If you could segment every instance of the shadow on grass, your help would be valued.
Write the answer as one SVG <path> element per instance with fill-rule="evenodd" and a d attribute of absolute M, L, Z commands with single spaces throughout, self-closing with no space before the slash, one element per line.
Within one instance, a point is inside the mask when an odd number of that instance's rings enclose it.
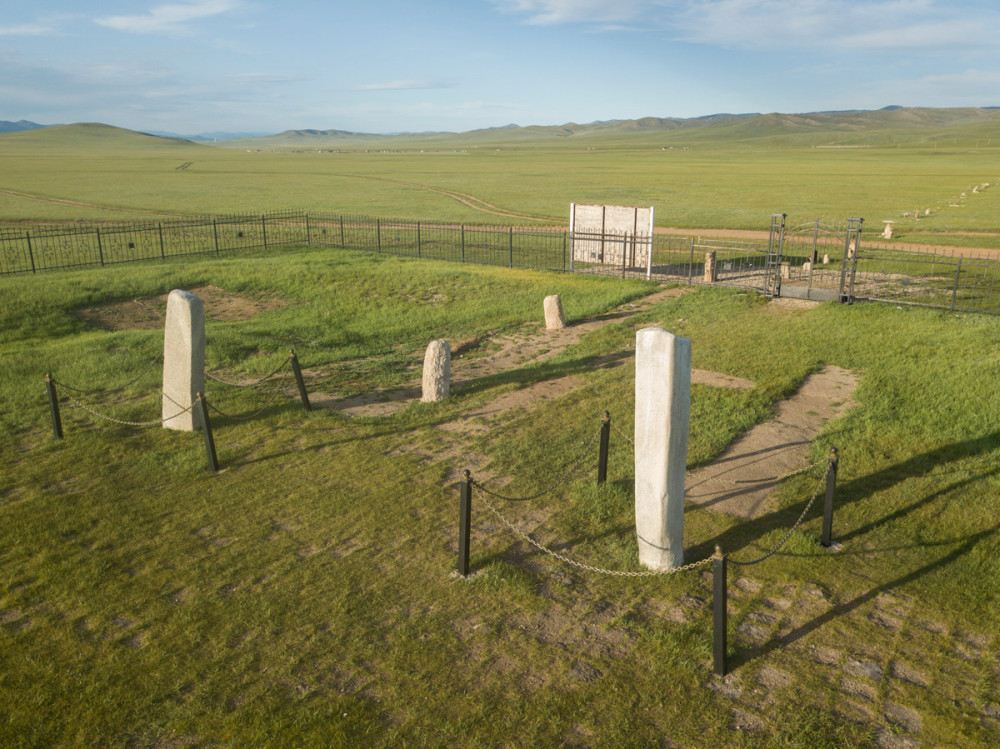
<path fill-rule="evenodd" d="M 738 651 L 730 661 L 732 668 L 748 663 L 786 645 L 794 643 L 832 621 L 849 614 L 866 603 L 873 600 L 882 592 L 898 588 L 957 561 L 973 550 L 979 542 L 994 535 L 1000 528 L 1000 522 L 991 527 L 978 532 L 968 537 L 949 553 L 927 564 L 884 583 L 876 585 L 867 591 L 844 603 L 836 606 L 793 630 L 780 638 L 776 638 L 758 648 Z"/>

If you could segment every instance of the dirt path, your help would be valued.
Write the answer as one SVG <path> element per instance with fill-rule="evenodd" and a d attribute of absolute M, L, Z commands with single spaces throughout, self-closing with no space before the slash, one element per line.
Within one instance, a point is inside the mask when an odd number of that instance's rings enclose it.
<path fill-rule="evenodd" d="M 820 372 L 809 376 L 794 396 L 779 403 L 775 419 L 759 424 L 734 443 L 710 465 L 687 475 L 685 486 L 686 499 L 712 510 L 748 519 L 755 518 L 772 510 L 771 494 L 780 482 L 778 478 L 805 465 L 811 444 L 826 421 L 843 413 L 856 404 L 850 399 L 858 381 L 857 375 L 840 367 L 827 366 Z"/>

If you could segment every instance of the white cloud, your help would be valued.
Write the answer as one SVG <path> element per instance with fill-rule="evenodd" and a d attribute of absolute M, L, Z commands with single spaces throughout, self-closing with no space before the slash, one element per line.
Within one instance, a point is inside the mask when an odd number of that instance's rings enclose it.
<path fill-rule="evenodd" d="M 397 81 L 380 82 L 361 85 L 351 89 L 355 91 L 381 91 L 437 89 L 451 88 L 456 85 L 454 81 L 444 80 L 395 80 Z"/>
<path fill-rule="evenodd" d="M 240 7 L 240 0 L 194 0 L 193 2 L 178 4 L 167 4 L 154 7 L 145 15 L 111 16 L 94 19 L 97 24 L 121 31 L 133 33 L 175 33 L 184 29 L 187 23 L 229 12 Z"/>
<path fill-rule="evenodd" d="M 650 0 L 492 0 L 502 11 L 514 14 L 528 15 L 528 23 L 536 25 L 550 25 L 570 23 L 586 23 L 617 24 L 630 22 L 637 19 L 645 6 L 655 6 L 660 4 Z"/>
<path fill-rule="evenodd" d="M 663 30 L 675 41 L 742 49 L 770 50 L 812 48 L 876 51 L 916 50 L 933 51 L 976 48 L 992 50 L 1000 30 L 1000 7 L 977 2 L 954 3 L 944 0 L 617 0 L 492 0 L 501 11 L 525 17 L 526 22 L 533 25 L 590 24 L 592 31 L 620 31 L 641 28 Z"/>
<path fill-rule="evenodd" d="M 40 24 L 20 24 L 13 26 L 0 26 L 0 37 L 7 36 L 43 36 L 52 34 L 56 31 L 48 26 Z"/>

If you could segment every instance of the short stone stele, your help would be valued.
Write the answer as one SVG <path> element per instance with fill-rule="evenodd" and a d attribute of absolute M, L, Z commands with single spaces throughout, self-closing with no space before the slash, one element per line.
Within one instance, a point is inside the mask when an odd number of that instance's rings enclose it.
<path fill-rule="evenodd" d="M 546 326 L 547 330 L 553 330 L 565 328 L 566 324 L 563 312 L 561 300 L 560 296 L 556 295 L 545 296 L 543 304 Z"/>
<path fill-rule="evenodd" d="M 451 355 L 449 342 L 442 340 L 431 341 L 425 352 L 422 382 L 422 402 L 432 402 L 444 400 L 450 395 L 450 363 Z"/>
<path fill-rule="evenodd" d="M 201 418 L 198 407 L 193 407 L 197 394 L 204 392 L 205 345 L 205 319 L 203 303 L 200 298 L 186 291 L 174 289 L 168 297 L 164 339 L 162 418 L 164 427 L 181 431 L 193 431 L 201 428 Z"/>
<path fill-rule="evenodd" d="M 638 331 L 636 340 L 635 411 L 635 511 L 640 563 L 651 569 L 671 569 L 683 565 L 683 530 L 685 479 L 690 411 L 691 371 L 691 340 L 673 335 L 662 328 L 650 327 Z"/>

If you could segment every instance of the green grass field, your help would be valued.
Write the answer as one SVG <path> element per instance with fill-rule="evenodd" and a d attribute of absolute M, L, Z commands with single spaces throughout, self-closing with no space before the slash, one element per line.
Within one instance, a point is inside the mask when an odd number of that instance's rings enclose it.
<path fill-rule="evenodd" d="M 322 408 L 307 414 L 290 395 L 276 400 L 211 384 L 208 397 L 232 414 L 263 412 L 246 421 L 217 417 L 214 436 L 224 471 L 209 475 L 200 435 L 103 423 L 64 400 L 65 440 L 52 440 L 43 380 L 46 371 L 68 385 L 119 392 L 89 395 L 86 402 L 128 421 L 159 416 L 157 372 L 147 369 L 163 347 L 161 331 L 92 329 L 75 311 L 207 284 L 272 307 L 245 322 L 209 320 L 207 359 L 230 377 L 259 377 L 275 368 L 294 345 L 316 391 L 350 394 L 410 383 L 429 339 L 472 340 L 540 324 L 542 297 L 558 292 L 572 323 L 651 292 L 646 283 L 463 266 L 325 249 L 304 249 L 226 259 L 194 259 L 0 280 L 0 382 L 5 402 L 0 423 L 0 743 L 6 746 L 650 745 L 687 746 L 872 746 L 911 739 L 928 746 L 990 747 L 1000 738 L 1000 569 L 998 436 L 1000 319 L 861 304 L 786 311 L 753 294 L 706 287 L 655 305 L 639 316 L 595 330 L 554 358 L 476 380 L 441 404 L 411 403 L 391 416 L 351 418 Z M 690 466 L 709 461 L 826 363 L 851 369 L 861 377 L 856 409 L 826 425 L 810 452 L 819 461 L 833 444 L 842 452 L 832 554 L 818 545 L 820 515 L 815 510 L 780 552 L 756 568 L 731 568 L 731 675 L 724 683 L 711 675 L 710 579 L 696 571 L 647 581 L 595 576 L 538 555 L 476 505 L 471 579 L 455 579 L 458 473 L 479 455 L 512 495 L 538 492 L 579 453 L 606 408 L 626 434 L 632 427 L 634 369 L 628 361 L 637 325 L 654 324 L 691 338 L 695 366 L 753 380 L 751 391 L 693 386 Z M 632 460 L 627 443 L 614 436 L 608 484 L 596 486 L 591 464 L 572 474 L 562 492 L 505 508 L 535 536 L 590 565 L 637 570 L 632 502 Z M 814 491 L 816 473 L 783 481 L 777 510 L 751 523 L 690 506 L 685 521 L 687 559 L 702 559 L 720 542 L 735 556 L 757 556 L 780 540 Z M 475 434 L 450 435 L 440 426 L 529 384 L 562 376 L 578 378 L 579 386 Z M 164 182 L 134 204 L 179 198 L 163 185 L 198 173 L 167 174 L 168 158 L 160 155 Z M 59 194 L 90 198 L 82 179 Z M 208 150 L 223 165 L 250 156 Z M 617 369 L 594 366 L 607 356 L 625 358 Z M 185 145 L 173 160 L 192 160 Z"/>
<path fill-rule="evenodd" d="M 545 129 L 447 136 L 349 140 L 294 138 L 264 139 L 227 147 L 154 138 L 97 125 L 79 125 L 0 135 L 4 171 L 0 181 L 0 217 L 7 222 L 145 219 L 168 215 L 214 214 L 293 209 L 470 223 L 568 223 L 569 203 L 654 205 L 658 227 L 766 230 L 771 213 L 786 212 L 795 222 L 861 216 L 871 238 L 882 231 L 884 220 L 896 221 L 896 240 L 1000 248 L 999 191 L 992 187 L 973 194 L 972 187 L 1000 181 L 991 164 L 1000 142 L 996 116 L 947 127 L 933 120 L 918 128 L 865 128 L 858 124 L 803 126 L 767 118 L 720 129 L 630 130 L 557 137 Z M 920 211 L 921 219 L 903 216 Z"/>

